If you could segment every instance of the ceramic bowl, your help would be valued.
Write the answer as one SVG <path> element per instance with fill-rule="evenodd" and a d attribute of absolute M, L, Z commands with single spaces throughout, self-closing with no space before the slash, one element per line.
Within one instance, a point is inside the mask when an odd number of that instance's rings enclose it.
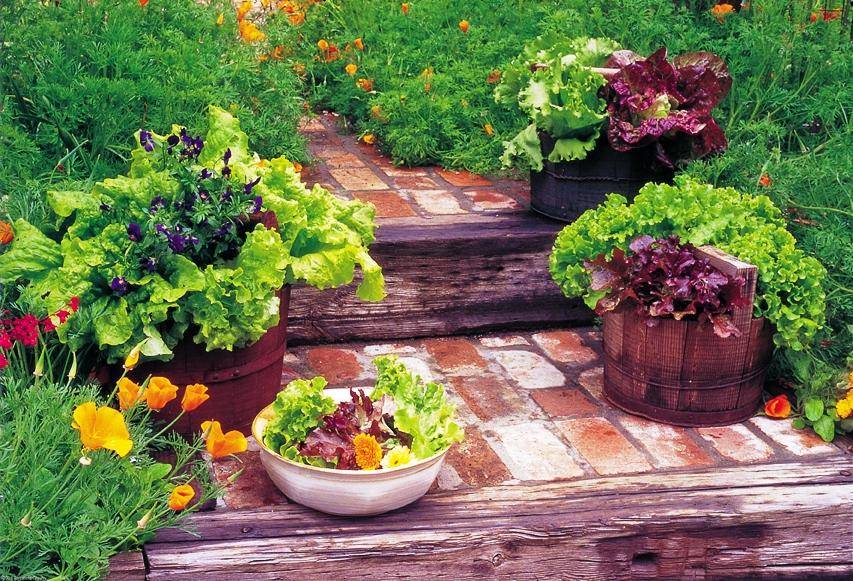
<path fill-rule="evenodd" d="M 328 514 L 350 516 L 361 516 L 381 514 L 407 505 L 421 498 L 429 489 L 436 478 L 444 462 L 447 449 L 426 459 L 412 462 L 401 467 L 368 471 L 338 470 L 305 465 L 286 459 L 265 445 L 263 441 L 263 434 L 272 414 L 272 404 L 263 409 L 253 421 L 252 433 L 260 448 L 261 461 L 274 484 L 292 501 Z"/>

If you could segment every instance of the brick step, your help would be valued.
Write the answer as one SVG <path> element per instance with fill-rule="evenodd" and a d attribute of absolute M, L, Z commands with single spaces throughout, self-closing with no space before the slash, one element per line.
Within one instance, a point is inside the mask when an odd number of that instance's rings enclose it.
<path fill-rule="evenodd" d="M 388 296 L 382 303 L 367 304 L 354 297 L 355 284 L 341 289 L 321 291 L 302 286 L 293 289 L 288 340 L 290 345 L 359 340 L 386 340 L 591 323 L 592 313 L 579 301 L 566 300 L 548 274 L 548 259 L 555 237 L 564 224 L 531 213 L 527 207 L 528 186 L 525 181 L 488 178 L 464 172 L 454 172 L 435 167 L 396 168 L 374 148 L 338 132 L 336 117 L 327 114 L 303 126 L 318 162 L 302 174 L 308 184 L 319 183 L 343 199 L 359 199 L 373 203 L 377 207 L 378 234 L 370 254 L 384 267 Z"/>

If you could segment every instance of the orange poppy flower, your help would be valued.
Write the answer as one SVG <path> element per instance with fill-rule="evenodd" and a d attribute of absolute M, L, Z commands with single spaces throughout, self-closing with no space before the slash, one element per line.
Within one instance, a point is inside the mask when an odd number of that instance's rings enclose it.
<path fill-rule="evenodd" d="M 791 412 L 791 405 L 786 395 L 780 395 L 766 402 L 765 407 L 765 414 L 770 417 L 780 419 L 787 418 Z"/>
<path fill-rule="evenodd" d="M 97 450 L 102 448 L 114 451 L 121 457 L 127 456 L 133 444 L 124 421 L 124 417 L 118 410 L 105 406 L 98 408 L 94 402 L 86 402 L 76 407 L 73 413 L 72 427 L 80 432 L 80 438 L 84 448 L 84 452 Z"/>
<path fill-rule="evenodd" d="M 357 65 L 353 64 L 354 63 L 350 63 L 346 65 L 345 69 L 346 73 L 350 76 L 354 76 L 356 73 L 358 69 Z"/>
<path fill-rule="evenodd" d="M 317 43 L 319 50 L 325 53 L 329 48 L 329 43 L 324 39 L 320 39 Z"/>
<path fill-rule="evenodd" d="M 189 412 L 193 411 L 210 398 L 208 394 L 208 388 L 202 384 L 195 384 L 186 386 L 181 403 L 182 408 L 185 412 Z"/>
<path fill-rule="evenodd" d="M 467 33 L 469 29 L 469 22 L 466 20 L 461 20 L 458 25 L 460 30 L 464 33 Z"/>
<path fill-rule="evenodd" d="M 364 45 L 363 41 L 361 37 L 359 37 L 355 39 L 354 44 L 356 48 L 363 51 L 364 49 Z"/>
<path fill-rule="evenodd" d="M 214 459 L 219 458 L 233 454 L 244 452 L 247 448 L 247 441 L 244 435 L 236 429 L 223 434 L 221 426 L 218 421 L 206 421 L 201 424 L 201 428 L 206 440 L 206 449 Z"/>
<path fill-rule="evenodd" d="M 366 92 L 371 92 L 373 89 L 373 84 L 372 80 L 363 78 L 359 78 L 357 81 L 357 86 Z"/>
<path fill-rule="evenodd" d="M 12 227 L 9 223 L 4 221 L 0 221 L 0 244 L 5 245 L 9 244 L 13 241 L 14 237 L 14 231 Z"/>
<path fill-rule="evenodd" d="M 772 186 L 772 180 L 768 174 L 767 173 L 763 173 L 760 177 L 758 181 L 758 184 L 763 187 L 768 187 Z"/>
<path fill-rule="evenodd" d="M 123 411 L 131 408 L 140 400 L 141 392 L 140 386 L 127 377 L 121 377 L 117 383 L 118 387 L 118 395 L 120 407 Z"/>
<path fill-rule="evenodd" d="M 245 17 L 248 12 L 253 8 L 253 4 L 250 0 L 246 0 L 238 7 L 236 12 L 238 21 L 242 21 Z"/>
<path fill-rule="evenodd" d="M 187 484 L 183 484 L 174 488 L 169 497 L 168 501 L 168 505 L 170 509 L 177 511 L 185 509 L 189 503 L 195 496 L 195 491 L 191 485 Z"/>
<path fill-rule="evenodd" d="M 362 138 L 362 141 L 367 144 L 374 144 L 375 142 L 375 138 L 374 134 L 370 133 L 366 133 Z"/>
<path fill-rule="evenodd" d="M 266 35 L 254 23 L 244 20 L 239 20 L 238 24 L 238 28 L 240 36 L 246 43 L 253 43 L 260 42 L 266 39 Z"/>
<path fill-rule="evenodd" d="M 288 16 L 290 22 L 293 26 L 297 26 L 303 23 L 305 19 L 305 15 L 300 12 L 294 12 Z"/>
<path fill-rule="evenodd" d="M 734 9 L 732 5 L 725 3 L 721 4 L 718 4 L 713 7 L 710 12 L 718 21 L 718 22 L 722 23 L 726 17 L 734 12 Z"/>
<path fill-rule="evenodd" d="M 160 411 L 171 401 L 177 397 L 177 390 L 179 389 L 166 378 L 157 376 L 151 378 L 144 395 L 144 398 L 149 408 L 156 411 Z"/>
<path fill-rule="evenodd" d="M 493 136 L 495 132 L 494 131 L 493 126 L 489 123 L 485 123 L 484 125 L 484 129 L 487 135 L 489 136 Z"/>
<path fill-rule="evenodd" d="M 408 15 L 410 6 L 409 3 L 402 3 L 401 6 L 402 13 L 405 15 Z"/>
<path fill-rule="evenodd" d="M 139 4 L 141 7 L 145 7 L 148 4 L 149 0 L 139 0 Z"/>

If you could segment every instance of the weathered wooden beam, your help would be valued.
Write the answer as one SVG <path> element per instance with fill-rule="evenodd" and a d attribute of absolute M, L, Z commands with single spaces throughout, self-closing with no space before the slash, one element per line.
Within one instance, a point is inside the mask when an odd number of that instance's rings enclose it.
<path fill-rule="evenodd" d="M 853 575 L 853 551 L 848 544 L 853 535 L 853 458 L 847 457 L 836 460 L 743 467 L 492 488 L 429 495 L 411 507 L 381 517 L 353 519 L 326 516 L 295 505 L 248 511 L 224 511 L 194 516 L 191 525 L 198 537 L 174 529 L 163 531 L 146 548 L 150 578 L 191 579 L 203 573 L 238 578 L 316 577 L 346 573 L 347 578 L 412 576 L 445 579 L 470 579 L 494 576 L 517 579 L 550 577 L 596 579 L 631 578 L 839 576 Z"/>
<path fill-rule="evenodd" d="M 146 568 L 142 551 L 121 552 L 110 559 L 109 567 L 109 571 L 106 577 L 106 581 L 144 581 L 146 574 Z"/>
<path fill-rule="evenodd" d="M 548 257 L 556 235 L 563 224 L 525 213 L 426 219 L 416 218 L 390 219 L 383 223 L 370 253 L 383 267 L 386 278 L 388 297 L 380 303 L 365 303 L 354 297 L 354 285 L 334 290 L 319 291 L 308 287 L 294 287 L 290 308 L 288 341 L 290 345 L 355 340 L 385 340 L 573 324 L 589 324 L 593 314 L 580 302 L 566 299 L 548 274 Z"/>

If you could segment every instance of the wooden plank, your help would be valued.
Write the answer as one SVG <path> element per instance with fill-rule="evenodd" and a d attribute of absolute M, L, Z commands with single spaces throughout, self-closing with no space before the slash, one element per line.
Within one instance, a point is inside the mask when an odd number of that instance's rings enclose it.
<path fill-rule="evenodd" d="M 140 549 L 140 551 L 126 552 L 120 553 L 111 558 L 109 564 L 109 571 L 106 577 L 106 581 L 140 581 L 145 579 L 146 573 L 146 568 L 143 553 Z"/>
<path fill-rule="evenodd" d="M 152 579 L 191 579 L 203 573 L 211 577 L 248 578 L 316 577 L 346 573 L 353 578 L 410 576 L 446 579 L 563 577 L 591 579 L 720 576 L 780 576 L 853 574 L 853 553 L 848 546 L 853 530 L 850 508 L 853 497 L 853 460 L 849 456 L 818 462 L 758 466 L 492 488 L 429 495 L 413 506 L 382 517 L 354 519 L 327 516 L 293 505 L 261 510 L 220 512 L 193 516 L 192 524 L 200 538 L 175 530 L 162 531 L 146 549 Z"/>
<path fill-rule="evenodd" d="M 294 288 L 290 307 L 288 337 L 289 345 L 356 340 L 387 340 L 574 324 L 590 324 L 593 314 L 579 301 L 570 301 L 564 297 L 548 273 L 548 259 L 556 234 L 564 224 L 524 213 L 514 213 L 492 216 L 470 216 L 431 220 L 419 219 L 390 220 L 383 225 L 370 252 L 384 268 L 388 297 L 380 303 L 367 303 L 355 298 L 353 285 L 338 289 L 321 291 L 303 286 Z"/>

